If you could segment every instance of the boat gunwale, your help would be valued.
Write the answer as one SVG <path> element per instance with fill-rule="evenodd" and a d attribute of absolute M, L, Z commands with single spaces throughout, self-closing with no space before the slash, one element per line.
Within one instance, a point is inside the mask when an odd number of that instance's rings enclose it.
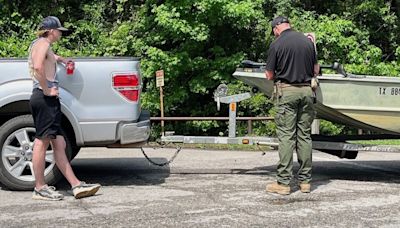
<path fill-rule="evenodd" d="M 357 75 L 357 77 L 344 77 L 343 75 L 339 74 L 324 74 L 317 77 L 318 79 L 323 80 L 347 81 L 366 82 L 372 82 L 393 83 L 400 84 L 400 77 L 395 76 L 391 77 L 385 76 L 360 75 Z M 242 69 L 245 69 L 243 68 L 238 68 L 233 74 L 233 76 L 250 76 L 256 78 L 265 78 L 264 72 L 262 70 L 256 69 L 256 71 L 249 72 Z"/>
<path fill-rule="evenodd" d="M 400 108 L 388 108 L 390 109 L 383 107 L 375 107 L 359 106 L 341 105 L 329 105 L 329 107 L 330 107 L 336 110 L 340 110 L 355 111 L 369 111 L 380 112 L 384 113 L 385 112 L 400 112 Z M 324 104 L 324 106 L 328 106 L 327 105 Z"/>

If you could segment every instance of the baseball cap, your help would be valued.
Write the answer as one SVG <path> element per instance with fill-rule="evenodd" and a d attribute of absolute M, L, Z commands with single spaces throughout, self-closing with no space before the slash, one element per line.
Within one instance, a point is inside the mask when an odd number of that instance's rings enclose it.
<path fill-rule="evenodd" d="M 57 17 L 53 16 L 49 16 L 45 18 L 44 18 L 39 27 L 39 30 L 58 29 L 57 30 L 63 31 L 67 31 L 69 30 L 62 26 L 60 21 Z"/>
<path fill-rule="evenodd" d="M 272 28 L 276 27 L 276 26 L 281 24 L 284 23 L 290 23 L 287 17 L 281 16 L 277 16 L 279 17 L 274 18 L 271 23 Z"/>

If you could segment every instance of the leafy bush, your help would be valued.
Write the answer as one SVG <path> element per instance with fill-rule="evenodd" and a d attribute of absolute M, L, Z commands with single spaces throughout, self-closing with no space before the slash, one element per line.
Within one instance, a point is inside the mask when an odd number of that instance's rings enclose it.
<path fill-rule="evenodd" d="M 38 0 L 34 2 L 26 0 L 2 1 L 0 5 L 0 57 L 26 57 L 28 46 L 35 37 L 34 33 L 40 20 L 47 15 L 57 15 L 72 31 L 70 35 L 63 38 L 54 48 L 59 54 L 66 56 L 137 56 L 142 58 L 142 69 L 145 86 L 142 102 L 143 107 L 151 111 L 153 116 L 159 115 L 159 92 L 155 85 L 155 71 L 161 69 L 165 70 L 165 116 L 227 116 L 227 111 L 217 112 L 212 93 L 220 83 L 228 84 L 232 94 L 251 90 L 247 86 L 231 76 L 240 61 L 246 59 L 265 62 L 268 46 L 273 40 L 269 23 L 275 15 L 281 14 L 288 15 L 295 29 L 305 32 L 315 32 L 320 63 L 330 63 L 337 61 L 343 63 L 349 72 L 362 74 L 400 76 L 399 22 L 398 17 L 400 13 L 397 1 L 367 0 L 343 1 L 277 0 L 206 0 L 190 1 L 186 0 L 172 1 L 144 0 L 100 0 L 96 1 L 82 0 L 50 1 Z M 186 134 L 218 134 L 226 131 L 226 123 L 211 121 L 207 122 L 177 123 L 167 123 L 167 129 L 179 129 Z M 263 94 L 258 94 L 250 99 L 239 103 L 238 116 L 263 116 L 273 114 L 273 105 Z M 275 127 L 273 122 L 254 122 L 253 130 L 255 135 L 273 135 Z M 343 128 L 324 122 L 321 131 L 330 134 L 339 133 Z M 240 134 L 246 134 L 246 127 L 240 124 L 237 129 Z"/>

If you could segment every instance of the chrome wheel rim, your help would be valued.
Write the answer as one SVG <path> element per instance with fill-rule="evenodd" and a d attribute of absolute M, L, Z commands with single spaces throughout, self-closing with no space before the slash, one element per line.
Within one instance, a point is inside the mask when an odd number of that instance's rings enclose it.
<path fill-rule="evenodd" d="M 33 181 L 35 180 L 32 161 L 34 140 L 35 128 L 29 127 L 25 127 L 17 130 L 8 136 L 4 143 L 2 148 L 1 155 L 2 161 L 6 171 L 13 177 L 19 180 L 24 181 Z M 44 174 L 45 176 L 53 169 L 55 164 L 54 155 L 53 151 L 50 145 L 46 152 L 45 161 L 45 169 Z"/>

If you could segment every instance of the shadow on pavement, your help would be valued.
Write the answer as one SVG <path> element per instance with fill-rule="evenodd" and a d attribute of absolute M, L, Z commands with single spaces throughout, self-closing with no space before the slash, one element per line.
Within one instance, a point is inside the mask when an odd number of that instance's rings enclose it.
<path fill-rule="evenodd" d="M 152 165 L 144 158 L 122 158 L 94 158 L 77 159 L 72 162 L 72 166 L 78 178 L 90 183 L 99 183 L 105 186 L 147 185 L 158 185 L 164 183 L 166 179 L 172 174 L 187 175 L 205 174 L 228 175 L 254 175 L 267 176 L 274 179 L 276 172 L 276 165 L 255 167 L 250 169 L 245 169 L 224 167 L 220 168 L 181 168 L 177 167 L 171 170 L 169 166 L 160 167 Z M 332 180 L 342 180 L 391 183 L 400 183 L 400 161 L 368 161 L 346 160 L 340 160 L 336 161 L 313 161 L 313 178 L 312 183 L 314 189 L 319 186 L 328 184 Z M 294 163 L 294 173 L 293 186 L 297 186 L 296 177 L 296 173 L 299 167 L 296 161 Z M 168 161 L 164 158 L 153 158 L 154 161 L 161 163 Z M 59 182 L 58 186 L 69 186 L 65 179 Z"/>
<path fill-rule="evenodd" d="M 170 169 L 168 165 L 166 166 L 160 167 L 152 165 L 144 158 L 132 158 L 120 157 L 118 158 L 91 158 L 77 159 L 72 161 L 72 167 L 77 177 L 83 181 L 90 183 L 99 183 L 104 186 L 115 186 L 138 185 L 156 185 L 164 183 L 166 178 L 170 176 Z M 60 188 L 69 188 L 69 184 L 64 178 L 56 185 Z M 168 161 L 164 158 L 152 158 L 155 162 L 162 163 Z"/>
<path fill-rule="evenodd" d="M 370 182 L 393 183 L 400 183 L 400 161 L 368 161 L 346 160 L 340 160 L 340 162 L 331 161 L 327 162 L 314 162 L 313 175 L 313 184 L 316 188 L 320 185 L 324 185 L 328 184 L 332 180 L 344 180 L 351 181 Z"/>
<path fill-rule="evenodd" d="M 365 161 L 349 160 L 343 159 L 345 160 L 333 161 L 319 161 L 313 162 L 312 186 L 314 190 L 320 186 L 329 184 L 333 180 L 353 181 L 362 182 L 398 183 L 400 183 L 400 161 Z M 296 173 L 299 167 L 295 165 L 294 170 Z M 297 189 L 297 182 L 292 183 Z"/>

